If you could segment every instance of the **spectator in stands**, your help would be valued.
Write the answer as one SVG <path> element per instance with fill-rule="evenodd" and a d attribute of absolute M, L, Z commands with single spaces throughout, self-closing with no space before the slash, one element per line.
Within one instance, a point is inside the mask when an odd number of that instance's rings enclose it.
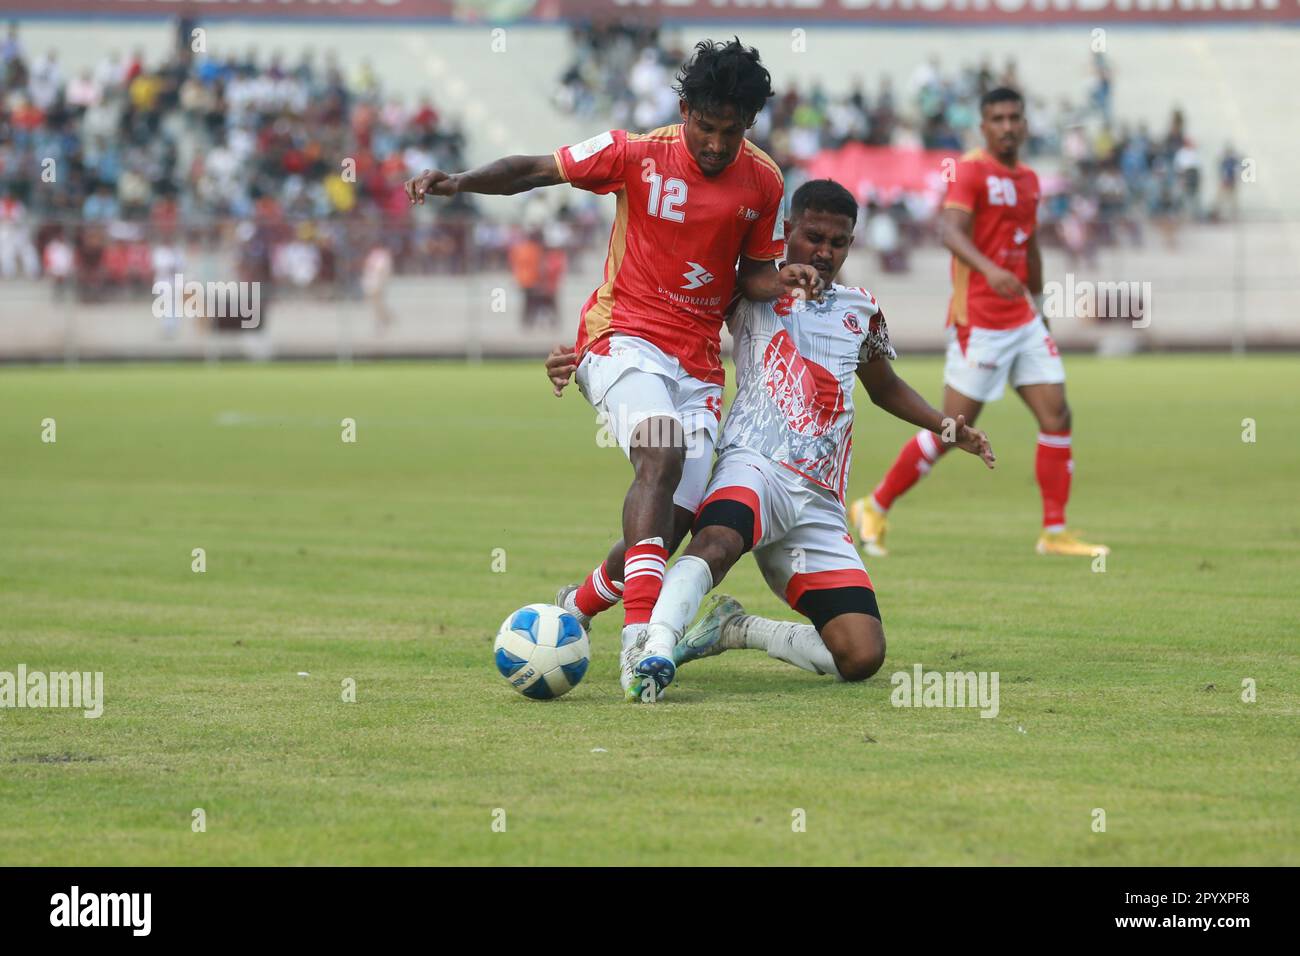
<path fill-rule="evenodd" d="M 44 274 L 53 284 L 53 295 L 56 300 L 63 298 L 74 275 L 75 257 L 73 248 L 65 239 L 61 229 L 50 237 L 44 246 L 43 261 Z"/>
<path fill-rule="evenodd" d="M 1090 101 L 1093 107 L 1099 114 L 1104 124 L 1108 126 L 1112 123 L 1112 76 L 1110 67 L 1104 52 L 1096 51 L 1093 56 L 1094 84 L 1090 92 Z"/>
<path fill-rule="evenodd" d="M 906 272 L 908 267 L 906 248 L 903 243 L 902 231 L 892 211 L 882 207 L 873 200 L 868 203 L 865 226 L 865 236 L 868 247 L 878 255 L 881 271 L 891 273 Z"/>
<path fill-rule="evenodd" d="M 542 264 L 544 249 L 540 232 L 534 229 L 520 235 L 509 247 L 509 259 L 511 271 L 522 297 L 521 328 L 531 329 L 536 323 L 539 310 L 542 305 Z"/>
<path fill-rule="evenodd" d="M 367 300 L 371 305 L 375 318 L 377 330 L 382 333 L 390 327 L 393 321 L 393 314 L 387 302 L 387 289 L 392 277 L 394 266 L 394 258 L 388 246 L 380 240 L 374 244 L 367 254 L 362 267 L 361 286 Z"/>
<path fill-rule="evenodd" d="M 1219 218 L 1235 219 L 1237 215 L 1237 195 L 1236 190 L 1238 179 L 1242 172 L 1242 159 L 1231 143 L 1225 145 L 1218 164 L 1218 192 L 1215 205 L 1215 215 Z"/>
<path fill-rule="evenodd" d="M 20 271 L 26 278 L 37 278 L 40 273 L 38 256 L 34 245 L 25 207 L 12 190 L 8 190 L 0 200 L 0 278 L 14 278 Z"/>

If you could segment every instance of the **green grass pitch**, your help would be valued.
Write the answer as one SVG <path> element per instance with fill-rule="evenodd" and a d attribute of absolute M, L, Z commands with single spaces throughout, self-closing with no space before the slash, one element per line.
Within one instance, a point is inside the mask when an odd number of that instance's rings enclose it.
<path fill-rule="evenodd" d="M 887 662 L 867 684 L 835 684 L 749 651 L 687 665 L 662 706 L 625 705 L 616 685 L 617 615 L 596 621 L 590 674 L 562 700 L 536 703 L 514 694 L 491 666 L 491 638 L 506 613 L 589 571 L 615 536 L 630 469 L 616 450 L 597 447 L 594 416 L 576 392 L 553 400 L 538 364 L 44 368 L 0 370 L 0 669 L 103 671 L 106 704 L 99 720 L 68 710 L 0 709 L 0 856 L 5 864 L 783 864 L 1300 864 L 1300 587 L 1300 368 L 1295 357 L 1069 359 L 1077 466 L 1070 522 L 1114 548 L 1103 573 L 1087 559 L 1043 559 L 1032 552 L 1039 516 L 1032 420 L 1014 396 L 989 407 L 983 420 L 1000 458 L 993 474 L 968 457 L 948 458 L 894 510 L 890 558 L 870 561 L 889 639 Z M 926 669 L 999 672 L 1001 713 L 891 707 L 889 675 L 921 663 Z M 851 491 L 867 492 L 911 429 L 873 409 L 860 393 Z M 722 586 L 762 614 L 789 616 L 746 559 Z M 898 370 L 933 401 L 940 391 L 937 359 L 901 360 Z M 341 419 L 356 419 L 356 443 L 342 442 Z M 206 572 L 191 571 L 193 548 L 206 549 Z M 45 418 L 55 419 L 56 442 L 41 441 Z M 1093 832 L 1094 809 L 1106 811 L 1106 832 Z M 1256 441 L 1243 442 L 1243 419 L 1255 420 Z M 1245 679 L 1256 682 L 1256 701 L 1242 701 Z M 206 832 L 193 831 L 194 809 L 205 811 Z"/>

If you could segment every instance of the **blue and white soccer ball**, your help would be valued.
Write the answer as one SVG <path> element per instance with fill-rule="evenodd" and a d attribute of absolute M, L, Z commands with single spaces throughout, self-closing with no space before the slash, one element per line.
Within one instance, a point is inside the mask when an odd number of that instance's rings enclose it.
<path fill-rule="evenodd" d="M 590 655 L 589 639 L 578 620 L 571 614 L 558 606 L 532 603 L 512 613 L 501 625 L 494 644 L 494 656 L 497 669 L 516 691 L 532 699 L 549 699 L 562 696 L 579 683 L 587 671 Z"/>

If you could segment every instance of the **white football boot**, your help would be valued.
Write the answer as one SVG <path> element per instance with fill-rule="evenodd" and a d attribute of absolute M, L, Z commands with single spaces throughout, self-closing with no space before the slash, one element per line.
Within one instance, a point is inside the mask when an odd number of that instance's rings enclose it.
<path fill-rule="evenodd" d="M 557 593 L 555 604 L 575 617 L 583 627 L 584 631 L 590 634 L 592 619 L 581 611 L 576 604 L 576 594 L 579 589 L 580 585 L 572 584 L 561 587 Z"/>
<path fill-rule="evenodd" d="M 676 634 L 668 626 L 661 624 L 652 624 L 647 626 L 640 656 L 633 667 L 634 679 L 629 698 L 651 703 L 662 699 L 666 688 L 675 677 L 676 667 L 673 661 L 673 649 L 676 642 Z"/>

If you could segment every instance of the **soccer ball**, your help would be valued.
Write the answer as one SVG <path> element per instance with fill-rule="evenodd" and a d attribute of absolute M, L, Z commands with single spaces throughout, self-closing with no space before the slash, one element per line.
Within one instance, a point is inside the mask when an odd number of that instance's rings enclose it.
<path fill-rule="evenodd" d="M 558 606 L 532 603 L 512 613 L 501 625 L 494 644 L 494 656 L 497 669 L 516 691 L 532 699 L 549 699 L 562 696 L 579 683 L 588 668 L 590 653 L 589 639 L 578 620 L 571 614 Z"/>

